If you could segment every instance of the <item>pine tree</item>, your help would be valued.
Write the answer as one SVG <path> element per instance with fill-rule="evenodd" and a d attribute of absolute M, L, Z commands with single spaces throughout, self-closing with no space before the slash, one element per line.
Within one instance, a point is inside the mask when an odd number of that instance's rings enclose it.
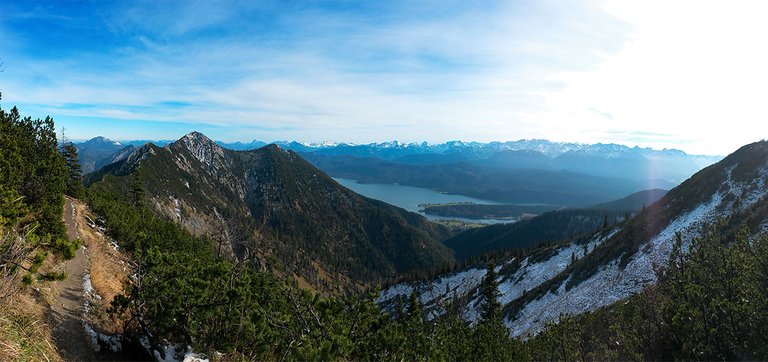
<path fill-rule="evenodd" d="M 67 170 L 66 189 L 66 194 L 76 198 L 82 198 L 84 194 L 84 190 L 81 177 L 81 166 L 79 163 L 78 151 L 74 144 L 70 142 L 65 142 L 62 146 L 61 153 L 64 158 Z"/>
<path fill-rule="evenodd" d="M 497 275 L 494 268 L 494 264 L 492 262 L 487 264 L 487 271 L 482 283 L 480 290 L 482 301 L 481 314 L 481 318 L 485 320 L 489 320 L 500 317 L 500 304 L 498 301 L 499 293 L 496 281 Z"/>
<path fill-rule="evenodd" d="M 520 341 L 509 336 L 509 331 L 504 323 L 500 304 L 498 300 L 499 296 L 498 286 L 496 281 L 497 277 L 492 261 L 487 266 L 487 272 L 480 287 L 480 291 L 482 303 L 481 308 L 481 319 L 477 324 L 474 333 L 474 348 L 471 355 L 471 359 L 481 361 L 502 361 L 525 360 L 530 359 L 525 348 Z"/>
<path fill-rule="evenodd" d="M 142 206 L 145 192 L 142 178 L 143 170 L 140 165 L 134 172 L 133 176 L 131 192 L 132 200 L 135 206 Z"/>

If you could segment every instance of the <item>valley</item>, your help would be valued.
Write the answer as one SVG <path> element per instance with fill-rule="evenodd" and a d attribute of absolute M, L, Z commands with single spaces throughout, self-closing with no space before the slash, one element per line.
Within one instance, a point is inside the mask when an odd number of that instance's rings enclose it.
<path fill-rule="evenodd" d="M 697 265 L 701 253 L 727 254 L 748 266 L 760 263 L 764 237 L 768 222 L 763 216 L 768 176 L 768 147 L 765 142 L 749 144 L 670 190 L 650 189 L 586 207 L 558 207 L 539 205 L 511 205 L 396 184 L 360 184 L 348 179 L 333 179 L 294 152 L 273 144 L 249 151 L 229 151 L 196 131 L 162 147 L 149 143 L 117 150 L 109 164 L 85 176 L 85 190 L 71 189 L 84 196 L 84 202 L 66 198 L 63 229 L 69 233 L 58 252 L 72 259 L 35 278 L 39 281 L 64 278 L 51 292 L 52 337 L 64 359 L 108 359 L 151 355 L 161 361 L 168 356 L 206 358 L 204 354 L 224 351 L 234 358 L 256 355 L 270 360 L 278 354 L 300 360 L 319 354 L 350 359 L 393 353 L 404 356 L 415 354 L 409 340 L 421 338 L 426 357 L 438 353 L 459 357 L 504 350 L 508 359 L 528 359 L 551 352 L 549 338 L 555 332 L 573 338 L 577 332 L 563 330 L 568 323 L 587 324 L 605 320 L 614 327 L 628 322 L 610 312 L 647 302 L 664 317 L 669 304 L 657 304 L 645 294 L 655 290 L 670 301 L 679 298 L 669 281 L 685 272 L 669 260 Z M 461 208 L 463 213 L 518 212 L 519 221 L 482 226 L 455 220 L 430 220 L 416 212 L 421 208 Z M 626 353 L 594 339 L 587 347 L 568 346 L 579 353 Z M 743 271 L 742 293 L 761 293 L 749 288 L 761 270 L 751 267 Z M 638 346 L 631 351 L 649 356 L 664 356 L 680 347 L 651 351 Z M 750 252 L 729 245 L 703 243 L 713 237 L 729 240 Z M 762 319 L 761 307 L 748 305 L 748 312 Z M 683 338 L 695 338 L 663 328 L 653 333 L 677 333 Z M 378 333 L 394 333 L 400 340 L 389 340 Z M 637 339 L 629 329 L 618 335 Z M 744 244 L 745 237 L 757 240 L 757 244 Z M 22 199 L 5 198 L 9 206 Z M 350 326 L 365 330 L 354 334 Z"/>

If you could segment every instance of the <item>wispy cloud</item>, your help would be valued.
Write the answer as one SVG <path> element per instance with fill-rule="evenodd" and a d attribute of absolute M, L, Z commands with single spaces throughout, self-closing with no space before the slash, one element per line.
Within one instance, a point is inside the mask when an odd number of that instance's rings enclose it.
<path fill-rule="evenodd" d="M 145 138 L 175 138 L 193 128 L 208 129 L 213 137 L 228 140 L 265 139 L 292 139 L 314 141 L 331 139 L 364 142 L 398 139 L 405 141 L 467 139 L 482 141 L 531 137 L 587 141 L 610 136 L 605 127 L 617 127 L 625 113 L 600 102 L 587 102 L 572 95 L 584 81 L 578 75 L 601 71 L 605 63 L 622 53 L 634 28 L 602 2 L 508 1 L 395 1 L 358 3 L 342 2 L 252 2 L 222 1 L 94 2 L 72 8 L 51 3 L 43 8 L 30 7 L 28 2 L 4 1 L 0 6 L 0 30 L 9 44 L 1 55 L 6 61 L 6 72 L 0 75 L 5 104 L 19 104 L 25 113 L 51 114 L 79 138 L 101 134 L 121 140 L 126 133 L 146 132 Z"/>

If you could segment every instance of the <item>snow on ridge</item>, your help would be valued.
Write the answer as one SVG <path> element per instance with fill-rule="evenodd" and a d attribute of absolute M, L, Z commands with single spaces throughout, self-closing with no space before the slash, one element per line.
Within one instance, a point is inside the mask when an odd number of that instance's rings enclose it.
<path fill-rule="evenodd" d="M 462 314 L 464 319 L 471 322 L 477 321 L 479 314 L 479 296 L 477 291 L 486 273 L 485 267 L 475 267 L 438 277 L 428 282 L 417 282 L 396 284 L 382 291 L 376 301 L 379 305 L 384 305 L 393 301 L 399 296 L 407 298 L 415 291 L 419 296 L 421 302 L 427 311 L 428 318 L 433 318 L 440 313 L 439 307 L 449 301 L 454 296 L 471 298 L 464 309 Z M 584 248 L 591 250 L 618 232 L 618 227 L 606 235 L 597 235 L 586 244 L 578 244 L 574 243 L 561 247 L 550 257 L 546 260 L 531 264 L 528 257 L 521 262 L 520 267 L 511 275 L 505 275 L 500 273 L 503 267 L 515 261 L 511 259 L 496 265 L 495 270 L 499 275 L 497 279 L 500 296 L 499 303 L 505 305 L 520 297 L 524 292 L 532 289 L 555 276 L 570 265 L 572 256 L 579 258 L 584 257 Z"/>
<path fill-rule="evenodd" d="M 526 291 L 531 290 L 555 276 L 564 270 L 570 265 L 572 256 L 575 256 L 577 259 L 585 256 L 584 249 L 586 244 L 587 249 L 591 251 L 597 246 L 617 233 L 619 229 L 617 228 L 606 235 L 602 236 L 598 235 L 584 245 L 580 245 L 573 243 L 564 247 L 560 248 L 558 252 L 547 260 L 539 263 L 528 264 L 528 257 L 524 260 L 522 265 L 514 275 L 499 283 L 499 288 L 501 295 L 499 300 L 502 305 L 505 305 L 520 297 Z"/>
<path fill-rule="evenodd" d="M 677 232 L 681 232 L 683 239 L 683 250 L 687 250 L 692 239 L 701 235 L 702 229 L 722 215 L 728 215 L 734 212 L 734 202 L 725 202 L 726 198 L 729 194 L 740 198 L 738 210 L 743 210 L 752 206 L 766 196 L 765 180 L 768 175 L 768 170 L 761 168 L 759 177 L 747 183 L 735 183 L 731 176 L 732 168 L 727 171 L 724 186 L 705 203 L 690 211 L 679 216 L 658 234 L 643 245 L 624 268 L 619 268 L 618 259 L 605 266 L 588 279 L 566 292 L 564 289 L 565 281 L 556 293 L 549 292 L 539 299 L 531 302 L 520 311 L 520 318 L 513 321 L 506 321 L 507 326 L 511 329 L 513 336 L 527 336 L 538 333 L 543 327 L 545 322 L 558 319 L 561 313 L 576 314 L 591 311 L 627 298 L 640 292 L 647 285 L 657 281 L 655 267 L 666 265 L 674 245 Z"/>
<path fill-rule="evenodd" d="M 429 311 L 427 315 L 430 318 L 436 317 L 437 313 L 434 309 L 434 307 L 452 297 L 454 293 L 458 296 L 463 296 L 475 290 L 480 284 L 486 273 L 486 269 L 474 267 L 451 274 L 439 277 L 430 282 L 422 282 L 415 285 L 411 283 L 402 283 L 392 286 L 381 292 L 375 303 L 382 304 L 393 301 L 399 296 L 407 298 L 415 291 L 418 293 L 421 302 Z"/>
<path fill-rule="evenodd" d="M 733 182 L 732 173 L 736 166 L 733 166 L 727 170 L 727 179 L 724 185 L 727 185 L 727 190 L 733 195 L 740 198 L 740 201 L 738 207 L 738 211 L 742 211 L 752 206 L 766 196 L 766 178 L 768 178 L 768 168 L 761 168 L 758 172 L 758 177 L 754 178 L 747 184 Z"/>

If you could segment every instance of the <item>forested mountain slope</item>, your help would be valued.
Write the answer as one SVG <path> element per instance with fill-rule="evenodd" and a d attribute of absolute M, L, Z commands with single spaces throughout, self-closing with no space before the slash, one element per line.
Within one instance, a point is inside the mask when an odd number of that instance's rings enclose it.
<path fill-rule="evenodd" d="M 564 242 L 559 246 L 543 249 L 521 260 L 510 259 L 497 264 L 500 299 L 505 307 L 505 322 L 514 335 L 526 335 L 540 331 L 546 321 L 556 320 L 562 312 L 576 314 L 594 310 L 634 295 L 656 281 L 658 269 L 666 265 L 678 234 L 684 252 L 693 240 L 711 230 L 726 239 L 732 238 L 740 225 L 746 225 L 753 234 L 764 232 L 768 227 L 768 209 L 766 181 L 768 176 L 768 142 L 763 141 L 745 146 L 718 163 L 702 170 L 628 221 L 601 231 L 595 234 Z M 385 306 L 397 296 L 417 291 L 427 306 L 458 296 L 465 299 L 464 312 L 466 318 L 472 320 L 479 314 L 475 301 L 478 296 L 479 279 L 483 277 L 485 269 L 470 269 L 442 276 L 432 281 L 396 285 L 382 292 L 379 301 Z"/>
<path fill-rule="evenodd" d="M 211 235 L 219 245 L 219 253 L 232 253 L 239 257 L 257 256 L 259 267 L 295 277 L 299 283 L 322 291 L 341 292 L 361 289 L 401 274 L 427 270 L 453 261 L 452 253 L 440 241 L 447 236 L 446 230 L 429 222 L 423 217 L 375 200 L 367 199 L 348 190 L 292 152 L 273 145 L 250 151 L 238 152 L 224 149 L 203 135 L 194 132 L 163 148 L 148 144 L 139 148 L 123 160 L 108 166 L 89 178 L 92 187 L 107 189 L 123 198 L 138 197 L 158 212 L 173 219 L 197 235 Z M 137 187 L 143 190 L 143 195 L 134 191 Z"/>
<path fill-rule="evenodd" d="M 613 211 L 601 209 L 565 209 L 547 212 L 532 218 L 509 224 L 496 224 L 467 230 L 445 241 L 446 246 L 455 251 L 457 258 L 463 259 L 488 253 L 512 249 L 527 249 L 544 242 L 557 242 L 592 233 L 608 225 L 613 225 L 626 219 L 630 215 L 625 211 Z"/>
<path fill-rule="evenodd" d="M 591 206 L 590 208 L 597 209 L 601 209 L 617 211 L 638 211 L 654 203 L 663 197 L 669 190 L 657 189 L 650 189 L 637 192 L 617 200 Z"/>
<path fill-rule="evenodd" d="M 667 190 L 653 189 L 635 193 L 617 200 L 584 208 L 573 208 L 549 211 L 529 219 L 525 219 L 515 223 L 491 225 L 467 230 L 445 241 L 446 245 L 456 252 L 456 256 L 462 259 L 487 253 L 513 249 L 525 249 L 542 242 L 555 242 L 573 238 L 586 233 L 591 233 L 629 218 L 647 206 L 654 203 L 666 194 Z"/>

